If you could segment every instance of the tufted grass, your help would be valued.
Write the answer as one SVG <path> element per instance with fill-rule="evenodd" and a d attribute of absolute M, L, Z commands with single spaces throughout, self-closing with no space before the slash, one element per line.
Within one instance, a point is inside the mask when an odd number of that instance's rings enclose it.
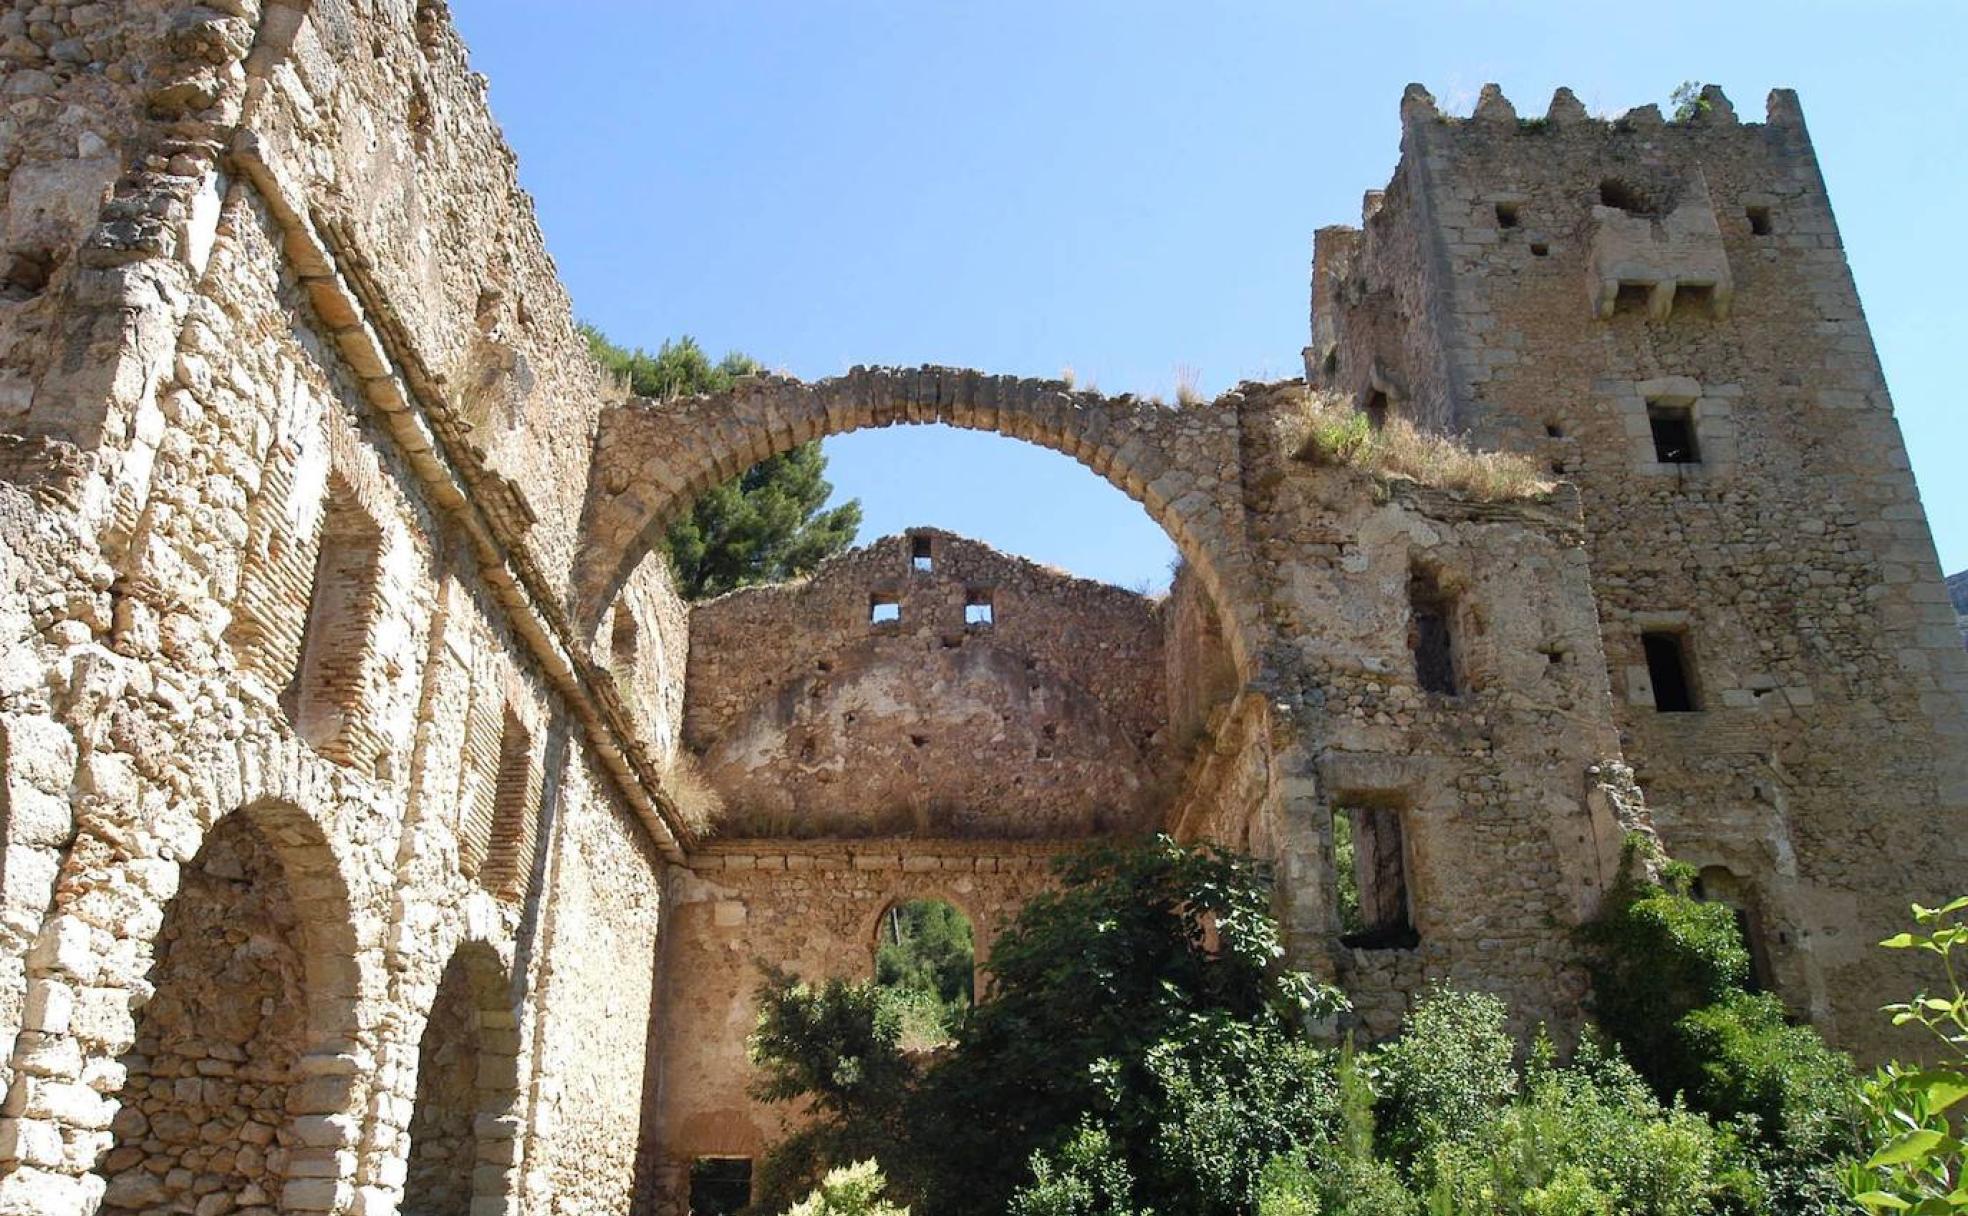
<path fill-rule="evenodd" d="M 685 828 L 699 836 L 706 835 L 716 826 L 724 811 L 722 799 L 704 775 L 696 757 L 679 746 L 662 773 L 662 784 Z"/>
<path fill-rule="evenodd" d="M 1405 477 L 1433 487 L 1458 491 L 1483 500 L 1496 501 L 1537 497 L 1550 492 L 1556 485 L 1532 459 L 1515 453 L 1475 451 L 1452 437 L 1418 429 L 1404 418 L 1390 417 L 1382 429 L 1374 431 L 1366 415 L 1337 394 L 1310 391 L 1305 399 L 1306 436 L 1298 450 L 1299 457 L 1319 464 L 1352 466 L 1379 477 Z"/>

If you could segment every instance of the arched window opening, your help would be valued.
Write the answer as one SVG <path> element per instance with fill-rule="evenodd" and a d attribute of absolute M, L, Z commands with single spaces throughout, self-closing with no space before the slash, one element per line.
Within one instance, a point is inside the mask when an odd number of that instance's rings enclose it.
<path fill-rule="evenodd" d="M 906 1050 L 931 1050 L 950 1041 L 958 1024 L 973 1006 L 975 994 L 975 945 L 972 924 L 960 909 L 943 900 L 924 899 L 895 902 L 883 915 L 878 930 L 875 957 L 875 980 L 896 1005 L 903 1022 L 903 1045 Z"/>
<path fill-rule="evenodd" d="M 330 474 L 307 615 L 298 662 L 281 702 L 296 730 L 321 755 L 345 764 L 359 764 L 373 754 L 373 741 L 365 705 L 366 679 L 378 605 L 382 549 L 381 531 L 344 479 Z"/>
<path fill-rule="evenodd" d="M 639 657 L 640 643 L 639 628 L 630 604 L 625 599 L 617 602 L 613 612 L 610 628 L 610 655 L 613 668 L 619 673 L 629 673 L 634 671 Z"/>
<path fill-rule="evenodd" d="M 467 946 L 454 955 L 442 976 L 419 1046 L 416 1099 L 411 1118 L 402 1216 L 466 1216 L 504 1199 L 509 1183 L 502 1163 L 512 1160 L 510 1140 L 514 1130 L 503 1116 L 509 1112 L 516 1083 L 517 1027 L 505 997 L 503 978 L 496 960 L 484 947 Z"/>
<path fill-rule="evenodd" d="M 302 919 L 284 867 L 267 837 L 242 813 L 222 818 L 182 873 L 159 929 L 150 979 L 155 991 L 138 1013 L 135 1038 L 111 1130 L 115 1141 L 98 1170 L 109 1181 L 104 1203 L 111 1210 L 191 1211 L 207 1194 L 225 1194 L 247 1209 L 276 1205 L 304 1147 L 291 1132 L 288 1101 L 308 1039 L 309 990 Z"/>

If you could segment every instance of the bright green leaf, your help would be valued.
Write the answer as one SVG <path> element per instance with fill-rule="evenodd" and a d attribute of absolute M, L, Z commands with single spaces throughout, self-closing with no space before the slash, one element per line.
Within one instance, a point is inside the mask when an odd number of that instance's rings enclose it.
<path fill-rule="evenodd" d="M 1920 1129 L 1899 1136 L 1867 1161 L 1866 1165 L 1873 1168 L 1889 1165 L 1901 1165 L 1925 1157 L 1946 1138 L 1942 1132 L 1925 1129 Z"/>

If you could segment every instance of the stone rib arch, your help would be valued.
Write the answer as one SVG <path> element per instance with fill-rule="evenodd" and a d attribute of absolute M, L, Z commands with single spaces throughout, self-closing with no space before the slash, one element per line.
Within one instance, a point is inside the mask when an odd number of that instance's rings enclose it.
<path fill-rule="evenodd" d="M 180 865 L 176 890 L 161 904 L 143 994 L 134 1002 L 127 1036 L 98 1046 L 106 1054 L 121 1054 L 127 1070 L 112 1123 L 115 1145 L 94 1167 L 107 1184 L 109 1206 L 123 1208 L 190 1201 L 185 1192 L 195 1178 L 196 1197 L 221 1192 L 248 1206 L 276 1204 L 284 1209 L 326 1208 L 346 1192 L 350 1128 L 364 1101 L 365 1054 L 358 1023 L 363 985 L 352 905 L 329 839 L 312 816 L 290 801 L 263 798 L 220 817 L 202 833 L 197 851 Z"/>
<path fill-rule="evenodd" d="M 1139 399 L 1072 390 L 1062 382 L 989 375 L 972 370 L 927 366 L 917 369 L 856 367 L 845 375 L 808 384 L 787 377 L 749 377 L 727 393 L 665 402 L 633 400 L 605 411 L 598 431 L 580 549 L 573 570 L 573 595 L 585 630 L 594 630 L 632 571 L 659 542 L 668 523 L 706 491 L 803 442 L 871 427 L 938 423 L 1029 442 L 1074 459 L 1142 505 L 1194 568 L 1220 609 L 1240 674 L 1253 679 L 1262 634 L 1241 539 L 1240 429 L 1236 409 L 1228 400 L 1177 408 Z"/>
<path fill-rule="evenodd" d="M 519 1071 L 519 1006 L 513 990 L 510 965 L 496 945 L 474 936 L 458 943 L 437 980 L 418 1042 L 414 1105 L 404 1135 L 406 1176 L 400 1211 L 406 1216 L 457 1216 L 514 1210 L 517 1194 Z"/>

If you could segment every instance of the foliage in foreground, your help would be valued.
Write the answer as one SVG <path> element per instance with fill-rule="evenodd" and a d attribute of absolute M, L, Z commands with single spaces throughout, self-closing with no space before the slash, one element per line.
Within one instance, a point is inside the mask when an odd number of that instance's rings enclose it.
<path fill-rule="evenodd" d="M 1313 390 L 1306 393 L 1302 423 L 1306 431 L 1299 455 L 1322 464 L 1352 466 L 1382 478 L 1405 477 L 1429 486 L 1457 490 L 1483 500 L 1507 500 L 1533 497 L 1550 492 L 1555 484 L 1532 459 L 1512 452 L 1477 452 L 1451 437 L 1417 429 L 1407 418 L 1390 417 L 1376 430 L 1366 414 L 1336 394 Z"/>
<path fill-rule="evenodd" d="M 1607 910 L 1582 933 L 1594 979 L 1594 1012 L 1597 1023 L 1664 1101 L 1684 1101 L 1693 1109 L 1742 1136 L 1748 1163 L 1768 1192 L 1772 1211 L 1820 1211 L 1834 1201 L 1830 1167 L 1858 1138 L 1857 1079 L 1849 1057 L 1830 1048 L 1810 1026 L 1793 1024 L 1779 1000 L 1750 990 L 1751 960 L 1730 907 L 1691 896 L 1692 872 L 1684 866 L 1662 864 L 1658 881 L 1640 876 L 1645 852 L 1630 844 L 1621 880 L 1609 895 Z"/>
<path fill-rule="evenodd" d="M 1968 895 L 1935 909 L 1912 905 L 1917 929 L 1892 936 L 1881 944 L 1888 949 L 1920 951 L 1939 959 L 1946 987 L 1938 993 L 1920 992 L 1909 1001 L 1886 1007 L 1896 1025 L 1921 1027 L 1938 1041 L 1941 1063 L 1929 1069 L 1895 1062 L 1878 1070 L 1864 1088 L 1864 1144 L 1871 1156 L 1845 1169 L 1841 1179 L 1847 1194 L 1869 1213 L 1908 1212 L 1923 1216 L 1968 1212 L 1968 1151 L 1961 1103 L 1968 1098 L 1968 998 L 1950 955 L 1957 946 L 1968 948 Z"/>
<path fill-rule="evenodd" d="M 808 1197 L 788 1210 L 786 1216 L 909 1216 L 908 1209 L 895 1206 L 882 1198 L 887 1184 L 873 1158 L 829 1171 Z"/>
<path fill-rule="evenodd" d="M 765 459 L 738 477 L 709 490 L 669 528 L 664 542 L 682 594 L 690 600 L 704 599 L 746 586 L 801 576 L 851 545 L 862 521 L 858 499 L 826 510 L 833 486 L 825 479 L 826 457 L 816 441 Z M 765 370 L 748 356 L 734 351 L 715 364 L 691 337 L 665 342 L 656 354 L 618 347 L 592 326 L 581 327 L 597 363 L 624 381 L 634 395 L 662 400 L 729 389 L 739 377 Z"/>
<path fill-rule="evenodd" d="M 1096 850 L 1062 864 L 1060 890 L 1036 901 L 998 938 L 993 995 L 958 1025 L 954 1042 L 928 1060 L 902 1051 L 896 1019 L 874 984 L 768 987 L 756 1050 L 768 1079 L 762 1098 L 812 1101 L 816 1120 L 773 1152 L 767 1176 L 775 1212 L 836 1164 L 878 1156 L 899 1197 L 927 1216 L 1345 1216 L 1592 1216 L 1772 1216 L 1840 1210 L 1828 1162 L 1852 1144 L 1842 1058 L 1785 1018 L 1773 1001 L 1741 991 L 1749 966 L 1726 909 L 1703 911 L 1682 891 L 1634 884 L 1606 941 L 1654 952 L 1656 989 L 1633 1016 L 1672 1014 L 1660 1039 L 1690 1081 L 1662 1094 L 1659 1077 L 1589 1035 L 1566 1064 L 1542 1041 L 1525 1062 L 1495 997 L 1443 989 L 1422 998 L 1394 1042 L 1357 1055 L 1308 1032 L 1334 1011 L 1337 996 L 1282 968 L 1264 873 L 1247 860 L 1185 849 L 1168 842 Z M 1607 950 L 1600 965 L 1619 971 L 1618 950 Z"/>

